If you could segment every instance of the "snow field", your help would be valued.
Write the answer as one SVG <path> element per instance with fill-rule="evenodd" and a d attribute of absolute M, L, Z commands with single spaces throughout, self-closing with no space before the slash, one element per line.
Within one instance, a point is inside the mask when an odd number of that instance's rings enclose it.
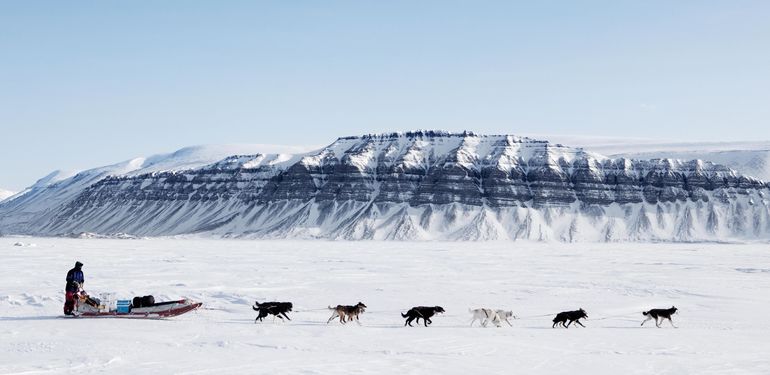
<path fill-rule="evenodd" d="M 650 374 L 753 374 L 770 373 L 770 324 L 766 316 L 770 302 L 770 255 L 767 244 L 578 244 L 511 242 L 418 242 L 250 241 L 181 239 L 117 240 L 94 239 L 0 238 L 0 374 L 43 373 L 173 373 L 202 374 L 244 373 L 361 374 L 461 374 L 483 370 L 490 373 L 563 374 Z M 202 310 L 168 320 L 62 319 L 64 276 L 76 259 L 85 262 L 86 288 L 90 293 L 115 292 L 121 298 L 153 293 L 158 301 L 186 297 L 205 302 Z M 513 327 L 468 327 L 471 317 L 467 309 L 478 307 L 510 309 L 522 319 L 512 321 Z M 291 321 L 254 323 L 255 313 L 251 308 L 255 300 L 292 301 Z M 434 317 L 432 327 L 404 327 L 400 313 L 415 305 L 441 305 L 448 313 Z M 326 305 L 365 303 L 369 308 L 361 317 L 362 326 L 326 322 L 331 314 Z M 551 329 L 551 319 L 556 312 L 581 308 L 588 312 L 587 328 Z M 674 305 L 681 310 L 673 319 L 679 330 L 665 323 L 658 330 L 651 321 L 640 327 L 643 310 Z M 12 246 L 19 241 L 36 243 L 36 247 Z"/>

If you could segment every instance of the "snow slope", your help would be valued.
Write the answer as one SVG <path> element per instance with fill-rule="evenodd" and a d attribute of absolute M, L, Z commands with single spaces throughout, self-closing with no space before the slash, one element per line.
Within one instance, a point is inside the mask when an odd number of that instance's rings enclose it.
<path fill-rule="evenodd" d="M 663 158 L 672 158 L 686 160 L 700 159 L 710 161 L 727 166 L 743 174 L 761 179 L 770 182 L 770 141 L 712 142 L 669 142 L 659 140 L 580 136 L 562 136 L 556 135 L 547 137 L 550 141 L 563 143 L 575 147 L 582 147 L 614 158 L 621 157 L 640 159 Z"/>
<path fill-rule="evenodd" d="M 256 153 L 256 150 L 265 150 L 292 157 L 294 153 L 299 153 L 308 149 L 307 147 L 258 144 L 230 144 L 228 145 L 203 145 L 186 147 L 171 153 L 136 158 L 111 165 L 80 171 L 70 171 L 56 170 L 22 191 L 12 203 L 4 207 L 3 213 L 6 218 L 13 216 L 15 221 L 30 221 L 51 210 L 61 203 L 70 201 L 89 186 L 109 176 L 128 176 L 159 172 L 160 171 L 172 172 L 203 167 L 239 153 Z"/>
<path fill-rule="evenodd" d="M 466 374 L 480 372 L 495 374 L 770 374 L 770 322 L 765 318 L 770 304 L 770 255 L 765 244 L 581 244 L 509 242 L 460 243 L 192 240 L 83 240 L 24 238 L 36 247 L 11 246 L 20 239 L 0 238 L 0 286 L 0 374 L 58 373 L 305 374 Z M 86 288 L 93 293 L 113 291 L 124 297 L 150 293 L 161 299 L 188 297 L 206 302 L 203 310 L 169 320 L 76 320 L 60 318 L 65 274 L 76 259 L 85 262 Z M 513 327 L 490 328 L 470 327 L 468 309 L 483 306 L 511 309 L 522 319 L 512 321 Z M 291 322 L 254 324 L 253 300 L 283 300 L 295 303 Z M 404 327 L 400 312 L 414 305 L 441 305 L 448 313 L 434 318 L 432 327 Z M 354 304 L 360 300 L 370 307 L 361 317 L 362 325 L 325 324 L 330 315 L 327 305 Z M 673 305 L 681 309 L 673 319 L 680 328 L 640 326 L 642 310 Z M 583 307 L 588 313 L 587 328 L 551 329 L 552 313 Z"/>
<path fill-rule="evenodd" d="M 2 201 L 16 194 L 15 192 L 10 191 L 2 189 L 0 189 L 0 201 Z"/>

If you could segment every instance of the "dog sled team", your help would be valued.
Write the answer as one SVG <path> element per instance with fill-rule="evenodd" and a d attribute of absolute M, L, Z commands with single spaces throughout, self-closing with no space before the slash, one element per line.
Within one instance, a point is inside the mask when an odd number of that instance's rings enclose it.
<path fill-rule="evenodd" d="M 79 317 L 163 318 L 176 316 L 199 308 L 203 303 L 186 300 L 156 302 L 153 296 L 134 297 L 133 301 L 118 300 L 113 310 L 111 303 L 89 296 L 83 289 L 85 278 L 82 268 L 83 264 L 78 261 L 73 269 L 68 272 L 66 278 L 64 314 Z M 517 319 L 512 311 L 486 308 L 468 309 L 471 316 L 470 327 L 477 321 L 484 328 L 490 323 L 500 328 L 504 323 L 513 326 L 509 319 Z M 268 315 L 272 315 L 273 319 L 290 320 L 288 313 L 293 311 L 293 302 L 256 302 L 252 309 L 258 313 L 254 323 L 263 321 Z M 326 324 L 336 319 L 343 324 L 354 321 L 361 326 L 360 317 L 368 307 L 361 301 L 354 305 L 345 305 L 327 306 L 332 313 Z M 415 306 L 400 314 L 405 320 L 404 326 L 411 326 L 414 321 L 419 325 L 421 318 L 425 327 L 433 323 L 432 318 L 437 314 L 446 313 L 442 306 Z M 577 310 L 561 312 L 554 317 L 552 328 L 559 326 L 566 328 L 573 324 L 585 327 L 579 320 L 588 318 L 587 313 L 581 308 Z M 668 320 L 672 327 L 677 328 L 673 323 L 671 316 L 677 312 L 677 307 L 666 309 L 652 309 L 642 313 L 646 318 L 640 325 L 654 319 L 658 329 L 663 321 Z"/>
<path fill-rule="evenodd" d="M 511 319 L 519 319 L 509 310 L 484 308 L 468 309 L 471 316 L 470 326 L 477 322 L 484 328 L 490 323 L 500 328 L 504 322 L 512 327 Z M 290 302 L 256 302 L 252 308 L 259 313 L 254 323 L 260 322 L 269 315 L 274 315 L 273 321 L 277 318 L 291 320 L 286 313 L 292 311 L 294 305 Z M 400 315 L 405 319 L 404 326 L 411 326 L 414 321 L 419 325 L 422 318 L 425 328 L 433 323 L 431 318 L 438 314 L 446 313 L 442 306 L 415 306 Z M 354 305 L 347 305 L 327 306 L 333 312 L 327 321 L 327 325 L 337 318 L 343 324 L 353 321 L 360 325 L 360 317 L 365 311 L 367 307 L 362 301 Z M 581 308 L 577 310 L 560 312 L 552 320 L 552 329 L 560 326 L 568 329 L 572 323 L 585 327 L 579 320 L 588 318 L 586 311 Z M 674 328 L 678 328 L 673 324 L 672 315 L 676 313 L 678 309 L 673 306 L 667 309 L 653 309 L 641 313 L 647 318 L 641 324 L 654 319 L 657 328 L 661 328 L 660 324 L 666 319 Z"/>

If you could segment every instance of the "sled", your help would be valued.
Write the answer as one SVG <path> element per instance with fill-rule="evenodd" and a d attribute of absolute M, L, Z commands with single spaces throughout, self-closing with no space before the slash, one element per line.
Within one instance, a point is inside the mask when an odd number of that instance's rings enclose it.
<path fill-rule="evenodd" d="M 78 318 L 119 318 L 142 319 L 157 319 L 168 318 L 178 316 L 195 310 L 202 306 L 202 302 L 196 302 L 185 299 L 180 300 L 155 303 L 151 306 L 130 309 L 128 312 L 108 311 L 101 310 L 87 306 L 79 306 L 73 313 L 73 317 Z"/>

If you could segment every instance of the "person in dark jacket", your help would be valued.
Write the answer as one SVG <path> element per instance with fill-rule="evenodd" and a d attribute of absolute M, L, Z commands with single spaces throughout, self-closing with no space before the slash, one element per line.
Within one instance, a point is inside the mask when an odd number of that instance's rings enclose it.
<path fill-rule="evenodd" d="M 76 295 L 84 283 L 84 275 L 82 269 L 83 264 L 81 262 L 77 261 L 74 268 L 68 271 L 66 278 L 64 314 L 67 315 L 71 315 L 75 307 Z"/>

